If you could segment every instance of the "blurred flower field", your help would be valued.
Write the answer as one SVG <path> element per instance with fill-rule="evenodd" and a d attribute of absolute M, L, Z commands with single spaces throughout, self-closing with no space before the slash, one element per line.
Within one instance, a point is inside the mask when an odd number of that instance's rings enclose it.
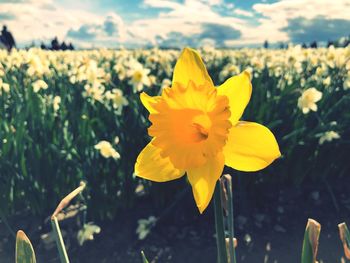
<path fill-rule="evenodd" d="M 139 94 L 143 91 L 150 95 L 158 95 L 162 89 L 171 85 L 172 73 L 179 51 L 175 50 L 101 50 L 56 52 L 31 49 L 10 52 L 0 51 L 0 183 L 1 212 L 9 215 L 19 210 L 28 209 L 34 214 L 44 215 L 53 209 L 58 201 L 81 181 L 87 182 L 87 206 L 92 218 L 113 218 L 119 210 L 133 207 L 140 193 L 148 195 L 155 204 L 170 193 L 158 188 L 155 194 L 155 185 L 133 175 L 136 156 L 149 140 L 146 130 L 149 126 L 148 113 L 141 104 Z M 282 157 L 269 168 L 258 173 L 272 176 L 247 177 L 246 184 L 254 188 L 257 179 L 271 183 L 300 184 L 306 181 L 319 181 L 337 178 L 344 178 L 349 174 L 350 124 L 350 48 L 334 48 L 302 49 L 299 45 L 285 50 L 254 49 L 224 50 L 206 48 L 199 51 L 215 84 L 219 84 L 228 78 L 245 70 L 249 72 L 252 79 L 253 93 L 251 101 L 244 114 L 243 120 L 253 120 L 270 128 L 279 142 Z"/>

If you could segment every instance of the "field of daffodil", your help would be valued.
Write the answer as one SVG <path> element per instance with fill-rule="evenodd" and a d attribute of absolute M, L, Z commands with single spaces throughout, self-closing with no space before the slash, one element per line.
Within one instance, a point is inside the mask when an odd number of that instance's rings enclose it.
<path fill-rule="evenodd" d="M 6 215 L 29 206 L 33 213 L 42 214 L 53 208 L 59 199 L 82 180 L 87 182 L 88 207 L 97 218 L 113 217 L 119 209 L 132 206 L 140 192 L 153 195 L 154 185 L 134 175 L 135 162 L 140 151 L 150 140 L 146 130 L 150 126 L 147 110 L 141 105 L 140 92 L 153 96 L 160 94 L 161 90 L 170 87 L 175 63 L 181 51 L 152 49 L 148 50 L 101 50 L 56 52 L 31 49 L 10 52 L 0 51 L 0 184 L 1 209 Z M 261 173 L 275 175 L 258 178 L 272 184 L 277 182 L 299 184 L 306 180 L 323 180 L 346 177 L 350 170 L 348 155 L 350 148 L 350 48 L 333 48 L 305 49 L 295 46 L 285 50 L 254 49 L 222 50 L 207 48 L 199 51 L 215 85 L 219 85 L 227 79 L 244 71 L 251 79 L 253 92 L 251 100 L 243 115 L 243 120 L 251 120 L 267 126 L 275 135 L 280 147 L 281 158 Z M 254 187 L 255 177 L 249 176 L 246 183 Z M 157 195 L 167 194 L 158 189 Z"/>

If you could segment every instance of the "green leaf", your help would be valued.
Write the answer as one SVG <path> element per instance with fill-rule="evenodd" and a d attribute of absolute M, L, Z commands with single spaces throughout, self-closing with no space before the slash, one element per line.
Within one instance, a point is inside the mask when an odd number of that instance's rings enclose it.
<path fill-rule="evenodd" d="M 345 222 L 342 223 L 338 225 L 340 238 L 343 244 L 344 252 L 346 258 L 349 259 L 350 259 L 350 233 Z"/>
<path fill-rule="evenodd" d="M 141 251 L 142 259 L 143 263 L 149 263 L 149 262 L 146 257 L 143 251 Z"/>
<path fill-rule="evenodd" d="M 316 263 L 316 259 L 318 248 L 318 242 L 321 229 L 321 225 L 316 221 L 312 219 L 308 219 L 308 222 L 305 231 L 303 245 L 302 252 L 301 263 Z"/>
<path fill-rule="evenodd" d="M 34 250 L 30 241 L 26 235 L 22 230 L 17 231 L 16 244 L 16 263 L 36 263 L 36 259 Z"/>

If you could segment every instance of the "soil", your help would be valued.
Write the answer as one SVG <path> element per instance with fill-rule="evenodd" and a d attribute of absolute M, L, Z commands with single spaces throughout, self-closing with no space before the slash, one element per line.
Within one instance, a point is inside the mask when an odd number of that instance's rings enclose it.
<path fill-rule="evenodd" d="M 322 224 L 318 257 L 319 262 L 328 263 L 342 262 L 343 253 L 338 231 L 337 225 L 344 221 L 350 223 L 350 196 L 346 190 L 347 185 L 340 181 L 333 181 L 331 185 L 310 183 L 299 186 L 285 186 L 273 187 L 261 186 L 259 198 L 241 200 L 242 196 L 234 191 L 235 203 L 235 230 L 238 241 L 237 254 L 237 262 L 257 263 L 293 263 L 300 262 L 302 244 L 307 218 L 313 218 Z M 141 263 L 140 250 L 144 251 L 150 262 L 172 263 L 177 262 L 186 263 L 201 262 L 216 263 L 216 242 L 214 236 L 214 222 L 213 209 L 210 205 L 205 213 L 200 216 L 194 205 L 190 189 L 182 196 L 168 214 L 149 206 L 152 202 L 140 201 L 135 208 L 122 212 L 112 221 L 94 222 L 101 227 L 101 233 L 95 236 L 94 241 L 88 241 L 81 247 L 76 241 L 75 234 L 70 234 L 69 228 L 62 226 L 67 232 L 65 239 L 71 262 L 106 262 Z M 48 231 L 49 226 L 42 218 L 27 217 L 23 221 L 24 213 L 12 217 L 9 223 L 13 229 L 24 229 L 30 238 L 36 251 L 38 262 L 59 262 L 56 247 L 46 248 L 39 236 Z M 0 263 L 14 262 L 15 242 L 4 224 L 0 221 Z M 157 216 L 163 213 L 162 217 L 144 240 L 139 240 L 135 232 L 138 220 L 152 215 Z"/>

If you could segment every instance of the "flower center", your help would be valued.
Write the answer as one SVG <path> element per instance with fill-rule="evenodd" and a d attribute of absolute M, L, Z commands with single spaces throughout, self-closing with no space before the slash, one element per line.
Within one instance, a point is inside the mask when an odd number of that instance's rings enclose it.
<path fill-rule="evenodd" d="M 197 167 L 206 163 L 209 158 L 215 157 L 225 144 L 229 128 L 231 128 L 231 124 L 229 120 L 230 114 L 227 97 L 217 95 L 216 88 L 209 85 L 198 86 L 190 82 L 186 87 L 174 84 L 172 88 L 165 88 L 159 101 L 156 106 L 157 112 L 150 115 L 149 118 L 153 125 L 148 130 L 150 135 L 154 137 L 153 144 L 157 147 L 161 148 L 161 155 L 169 158 L 176 168 L 185 170 L 192 167 Z"/>
<path fill-rule="evenodd" d="M 133 77 L 134 82 L 140 82 L 142 78 L 143 75 L 142 74 L 140 71 L 136 71 L 133 76 Z"/>
<path fill-rule="evenodd" d="M 195 129 L 197 134 L 196 141 L 197 142 L 199 142 L 207 139 L 209 135 L 209 129 L 211 128 L 211 124 L 212 124 L 210 119 L 207 115 L 203 114 L 202 115 L 198 115 L 193 118 L 192 123 L 192 124 Z"/>

